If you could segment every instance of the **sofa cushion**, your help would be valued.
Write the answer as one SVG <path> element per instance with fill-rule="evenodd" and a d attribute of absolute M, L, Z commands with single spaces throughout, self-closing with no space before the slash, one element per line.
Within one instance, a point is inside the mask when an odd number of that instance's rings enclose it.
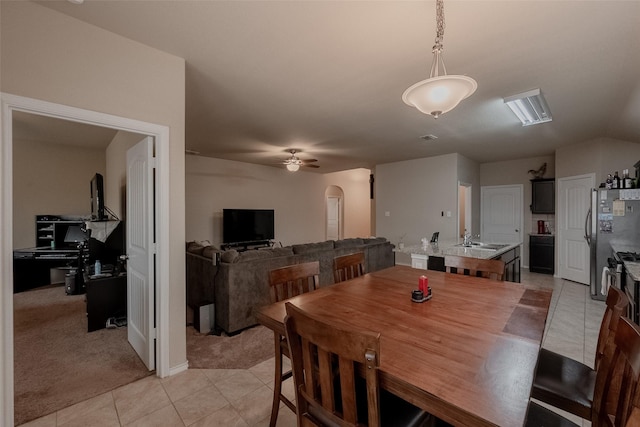
<path fill-rule="evenodd" d="M 221 256 L 221 261 L 224 262 L 228 263 L 232 263 L 239 257 L 239 253 L 234 249 L 224 251 Z"/>
<path fill-rule="evenodd" d="M 207 241 L 192 241 L 187 243 L 187 249 L 186 247 L 187 252 L 192 253 L 199 255 L 202 255 L 202 253 L 205 247 L 210 246 L 210 243 Z"/>
<path fill-rule="evenodd" d="M 383 243 L 387 241 L 387 239 L 383 237 L 372 237 L 370 238 L 364 238 L 363 241 L 364 244 L 374 244 Z"/>
<path fill-rule="evenodd" d="M 287 256 L 289 256 L 294 255 L 293 248 L 291 247 L 284 247 L 280 248 L 275 248 L 271 249 L 271 251 L 274 257 Z"/>
<path fill-rule="evenodd" d="M 329 241 L 314 243 L 310 243 L 298 245 L 293 245 L 293 250 L 294 254 L 306 254 L 310 253 L 315 252 L 330 250 L 334 249 L 334 241 L 331 240 Z"/>
<path fill-rule="evenodd" d="M 207 258 L 213 259 L 216 253 L 220 253 L 223 251 L 221 251 L 214 246 L 206 246 L 202 251 L 202 256 L 206 257 Z"/>
<path fill-rule="evenodd" d="M 271 258 L 274 256 L 271 250 L 259 250 L 249 250 L 241 252 L 237 258 L 233 261 L 234 263 L 251 261 L 259 259 Z"/>
<path fill-rule="evenodd" d="M 355 247 L 363 245 L 363 239 L 359 238 L 349 238 L 347 239 L 346 239 L 335 241 L 335 248 L 342 248 Z"/>

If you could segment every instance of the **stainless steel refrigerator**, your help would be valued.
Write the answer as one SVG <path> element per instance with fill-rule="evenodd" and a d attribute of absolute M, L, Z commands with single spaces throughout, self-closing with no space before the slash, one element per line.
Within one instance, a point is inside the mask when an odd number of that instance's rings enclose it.
<path fill-rule="evenodd" d="M 586 238 L 590 246 L 590 256 L 591 262 L 590 281 L 591 295 L 593 299 L 603 300 L 607 297 L 601 294 L 602 275 L 604 267 L 608 265 L 608 259 L 613 257 L 611 242 L 624 246 L 640 246 L 640 189 L 618 190 L 598 188 L 591 191 L 591 207 L 587 216 L 585 227 Z"/>

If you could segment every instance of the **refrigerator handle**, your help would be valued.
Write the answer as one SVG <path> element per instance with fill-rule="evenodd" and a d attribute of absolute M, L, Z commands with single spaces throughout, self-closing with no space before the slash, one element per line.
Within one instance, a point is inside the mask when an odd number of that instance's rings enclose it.
<path fill-rule="evenodd" d="M 592 210 L 590 207 L 589 209 L 586 216 L 585 223 L 585 227 L 584 229 L 585 233 L 584 237 L 588 244 L 590 245 L 592 236 L 591 235 L 591 231 L 589 226 L 591 221 Z"/>

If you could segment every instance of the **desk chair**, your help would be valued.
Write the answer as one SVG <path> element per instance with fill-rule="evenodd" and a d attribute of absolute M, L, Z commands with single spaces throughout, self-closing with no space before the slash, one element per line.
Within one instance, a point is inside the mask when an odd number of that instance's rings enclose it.
<path fill-rule="evenodd" d="M 600 362 L 597 374 L 590 420 L 593 427 L 625 427 L 638 426 L 637 409 L 634 415 L 634 408 L 640 397 L 640 391 L 638 386 L 640 378 L 640 328 L 626 317 L 620 317 L 613 341 L 609 340 L 606 346 L 605 355 Z M 575 424 L 531 401 L 525 427 L 544 426 L 577 426 Z"/>
<path fill-rule="evenodd" d="M 330 324 L 305 312 L 288 301 L 286 307 L 285 329 L 290 348 L 296 394 L 298 426 L 318 425 L 325 426 L 423 426 L 432 419 L 429 414 L 390 393 L 379 388 L 378 371 L 380 359 L 380 334 L 369 331 L 357 330 Z M 358 374 L 364 374 L 364 381 Z"/>
<path fill-rule="evenodd" d="M 612 286 L 609 290 L 606 301 L 606 307 L 600 327 L 595 358 L 595 369 L 575 360 L 543 348 L 540 351 L 533 385 L 531 397 L 588 420 L 592 418 L 592 406 L 597 372 L 605 356 L 605 350 L 613 351 L 613 347 L 609 344 L 614 339 L 619 320 L 627 311 L 629 301 L 624 292 L 618 288 Z"/>
<path fill-rule="evenodd" d="M 270 298 L 272 303 L 278 302 L 317 289 L 319 282 L 319 261 L 293 265 L 269 271 Z M 284 337 L 274 332 L 275 352 L 275 369 L 274 392 L 270 422 L 270 427 L 275 427 L 279 409 L 280 400 L 295 413 L 296 411 L 295 404 L 285 397 L 282 393 L 282 383 L 292 376 L 292 371 L 283 372 L 283 355 L 290 359 L 288 343 Z"/>
<path fill-rule="evenodd" d="M 497 260 L 481 259 L 461 256 L 445 255 L 445 260 L 444 262 L 446 271 L 450 273 L 465 274 L 487 278 L 491 278 L 495 280 L 502 281 L 504 280 L 504 275 L 505 263 L 501 260 Z"/>
<path fill-rule="evenodd" d="M 334 283 L 337 283 L 355 278 L 364 275 L 364 252 L 360 252 L 352 254 L 336 257 L 334 259 L 333 267 L 334 273 Z"/>

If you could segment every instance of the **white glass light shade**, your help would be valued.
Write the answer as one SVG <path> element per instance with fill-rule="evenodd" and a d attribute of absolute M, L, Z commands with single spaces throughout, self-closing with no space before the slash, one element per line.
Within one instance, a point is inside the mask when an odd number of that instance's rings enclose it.
<path fill-rule="evenodd" d="M 294 172 L 299 170 L 300 166 L 299 164 L 294 163 L 290 163 L 286 165 L 286 167 L 289 171 Z"/>
<path fill-rule="evenodd" d="M 453 109 L 464 99 L 474 93 L 477 88 L 477 84 L 475 80 L 467 76 L 457 75 L 443 75 L 424 80 L 417 83 L 408 88 L 404 93 L 402 98 L 405 103 L 416 108 L 423 113 L 431 115 L 437 118 L 441 115 Z"/>

